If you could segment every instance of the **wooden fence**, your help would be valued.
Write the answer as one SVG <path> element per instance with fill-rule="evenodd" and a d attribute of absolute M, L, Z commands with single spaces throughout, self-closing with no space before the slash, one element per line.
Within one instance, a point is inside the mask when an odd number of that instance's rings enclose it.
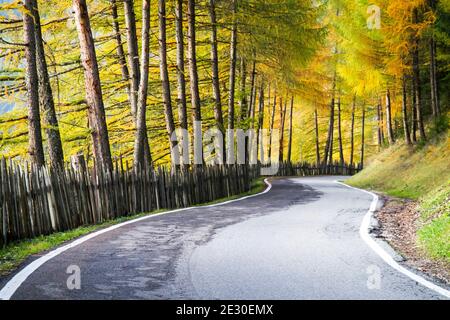
<path fill-rule="evenodd" d="M 112 172 L 101 172 L 95 173 L 84 165 L 70 167 L 60 171 L 53 171 L 45 167 L 40 168 L 23 166 L 1 159 L 0 167 L 0 245 L 5 245 L 13 241 L 72 229 L 84 225 L 96 224 L 112 219 L 143 212 L 149 212 L 161 209 L 172 209 L 186 207 L 240 194 L 249 191 L 254 180 L 260 176 L 260 165 L 228 165 L 202 166 L 185 169 L 172 170 L 162 167 L 140 170 L 129 169 L 127 163 L 116 162 Z M 342 166 L 336 165 L 315 167 L 305 163 L 299 164 L 281 163 L 277 175 L 297 176 L 331 174 L 354 174 L 358 169 L 351 166 Z"/>
<path fill-rule="evenodd" d="M 276 174 L 278 176 L 307 176 L 330 175 L 353 175 L 357 173 L 362 170 L 362 166 L 359 164 L 344 164 L 337 162 L 330 164 L 322 164 L 318 165 L 305 162 L 295 163 L 285 162 L 281 162 Z"/>

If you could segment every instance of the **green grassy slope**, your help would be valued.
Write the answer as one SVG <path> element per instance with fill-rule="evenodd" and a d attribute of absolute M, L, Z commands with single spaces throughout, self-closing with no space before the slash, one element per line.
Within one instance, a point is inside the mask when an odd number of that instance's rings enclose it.
<path fill-rule="evenodd" d="M 421 226 L 418 232 L 418 243 L 423 247 L 430 257 L 450 261 L 450 138 L 447 134 L 423 146 L 410 147 L 400 144 L 387 149 L 382 152 L 369 161 L 369 165 L 364 170 L 347 181 L 352 186 L 380 191 L 393 196 L 418 200 L 418 209 L 421 215 L 419 223 Z"/>

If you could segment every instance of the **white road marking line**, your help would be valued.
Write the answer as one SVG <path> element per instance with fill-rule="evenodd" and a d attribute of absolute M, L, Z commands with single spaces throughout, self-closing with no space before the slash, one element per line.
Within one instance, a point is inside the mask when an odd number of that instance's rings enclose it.
<path fill-rule="evenodd" d="M 114 230 L 127 225 L 132 224 L 166 214 L 189 210 L 192 209 L 206 208 L 220 206 L 258 196 L 267 193 L 271 190 L 272 186 L 266 177 L 264 181 L 267 186 L 265 190 L 257 194 L 245 196 L 237 199 L 230 200 L 216 204 L 178 209 L 147 216 L 124 222 L 92 233 L 82 237 L 68 244 L 51 251 L 43 256 L 35 260 L 25 267 L 6 283 L 6 284 L 0 291 L 0 300 L 9 300 L 28 277 L 35 271 L 45 263 L 55 257 L 66 251 L 79 245 L 100 235 Z"/>
<path fill-rule="evenodd" d="M 353 189 L 369 194 L 373 197 L 370 207 L 368 211 L 365 215 L 363 219 L 362 223 L 360 227 L 359 233 L 361 237 L 372 250 L 376 253 L 389 265 L 396 270 L 405 275 L 424 286 L 442 295 L 447 298 L 450 298 L 450 291 L 443 288 L 433 283 L 403 267 L 395 261 L 393 257 L 388 253 L 370 236 L 369 232 L 371 219 L 373 215 L 376 210 L 379 199 L 377 195 L 369 191 L 350 186 L 344 183 L 338 181 L 334 181 L 337 183 L 349 188 Z"/>

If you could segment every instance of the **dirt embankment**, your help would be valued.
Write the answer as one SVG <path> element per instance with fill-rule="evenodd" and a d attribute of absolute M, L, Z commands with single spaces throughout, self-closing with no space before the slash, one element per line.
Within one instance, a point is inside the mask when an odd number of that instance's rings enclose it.
<path fill-rule="evenodd" d="M 433 260 L 426 256 L 423 250 L 417 242 L 417 230 L 421 227 L 420 220 L 420 215 L 417 209 L 417 202 L 410 200 L 400 199 L 388 197 L 383 197 L 385 202 L 384 206 L 375 216 L 378 220 L 380 224 L 380 231 L 379 236 L 389 242 L 392 247 L 404 257 L 406 265 L 419 270 L 450 285 L 450 264 L 443 261 L 439 261 Z"/>

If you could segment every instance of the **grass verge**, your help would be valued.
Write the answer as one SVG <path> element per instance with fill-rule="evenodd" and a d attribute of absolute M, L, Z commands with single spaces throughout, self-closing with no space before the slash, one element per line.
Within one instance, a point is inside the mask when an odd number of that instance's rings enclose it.
<path fill-rule="evenodd" d="M 22 240 L 9 244 L 3 248 L 0 248 L 0 276 L 5 276 L 15 269 L 29 257 L 32 255 L 38 254 L 56 247 L 64 243 L 98 230 L 127 221 L 141 217 L 163 212 L 169 210 L 160 210 L 149 213 L 143 213 L 125 217 L 122 217 L 99 224 L 96 225 L 84 226 L 64 232 L 60 232 L 45 236 L 41 236 L 31 239 Z M 211 202 L 199 205 L 200 206 L 215 204 L 262 192 L 265 188 L 264 178 L 259 178 L 254 181 L 251 187 L 251 190 L 243 194 L 221 199 Z"/>
<path fill-rule="evenodd" d="M 376 190 L 395 197 L 418 200 L 417 210 L 420 214 L 416 241 L 419 248 L 424 250 L 428 257 L 450 263 L 450 138 L 447 132 L 446 134 L 436 138 L 427 144 L 413 147 L 399 144 L 385 150 L 370 160 L 369 164 L 363 171 L 346 181 L 351 185 L 362 188 Z"/>

